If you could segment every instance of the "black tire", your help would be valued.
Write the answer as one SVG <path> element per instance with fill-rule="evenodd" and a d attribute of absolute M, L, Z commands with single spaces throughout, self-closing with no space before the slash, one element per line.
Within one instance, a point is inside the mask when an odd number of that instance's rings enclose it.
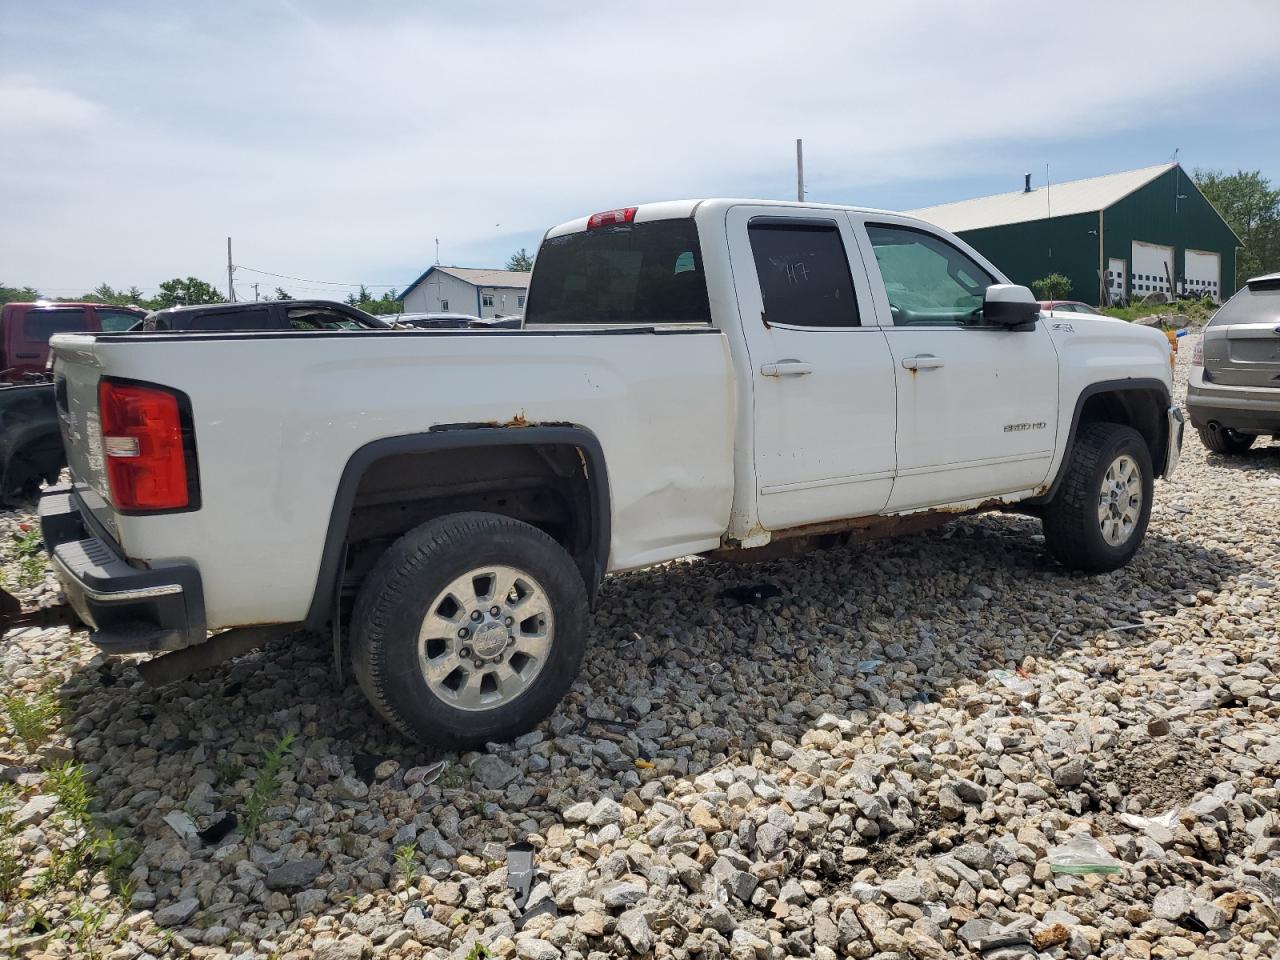
<path fill-rule="evenodd" d="M 532 729 L 553 710 L 575 679 L 584 653 L 588 604 L 582 576 L 565 550 L 545 533 L 529 525 L 500 515 L 469 511 L 431 520 L 400 537 L 379 559 L 361 587 L 352 616 L 351 641 L 354 672 L 365 695 L 388 722 L 409 737 L 438 746 L 459 749 L 512 738 Z M 549 602 L 553 618 L 550 647 L 540 670 L 513 699 L 491 708 L 464 710 L 445 701 L 428 683 L 419 660 L 419 633 L 430 606 L 452 582 L 486 565 L 509 566 L 535 579 Z"/>
<path fill-rule="evenodd" d="M 1064 566 L 1091 573 L 1109 572 L 1126 564 L 1140 547 L 1148 525 L 1152 501 L 1153 475 L 1150 453 L 1142 436 L 1130 427 L 1112 423 L 1089 423 L 1081 428 L 1070 451 L 1067 471 L 1055 496 L 1043 509 L 1042 520 L 1046 544 L 1051 555 Z M 1123 455 L 1131 457 L 1138 467 L 1142 499 L 1137 520 L 1122 543 L 1112 544 L 1104 537 L 1099 518 L 1099 496 L 1108 468 Z"/>
<path fill-rule="evenodd" d="M 1248 451 L 1256 440 L 1255 436 L 1242 434 L 1225 427 L 1208 424 L 1198 428 L 1198 433 L 1203 444 L 1207 449 L 1213 452 L 1226 455 L 1241 455 Z"/>

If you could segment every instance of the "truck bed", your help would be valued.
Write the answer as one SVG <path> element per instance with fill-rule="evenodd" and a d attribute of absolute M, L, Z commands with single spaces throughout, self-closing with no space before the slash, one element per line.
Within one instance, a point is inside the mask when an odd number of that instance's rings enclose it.
<path fill-rule="evenodd" d="M 733 378 L 726 338 L 715 328 L 696 327 L 575 330 L 393 331 L 322 333 L 163 334 L 140 337 L 65 335 L 54 339 L 57 375 L 66 379 L 65 409 L 60 411 L 75 491 L 109 537 L 134 561 L 149 565 L 188 561 L 192 543 L 200 546 L 208 628 L 303 619 L 311 603 L 335 496 L 345 466 L 360 447 L 382 438 L 481 424 L 511 428 L 534 424 L 575 424 L 593 433 L 604 451 L 611 502 L 610 571 L 632 568 L 717 547 L 727 526 L 733 490 Z M 190 402 L 202 499 L 199 509 L 160 516 L 120 516 L 107 501 L 97 410 L 97 383 L 102 376 L 180 387 Z M 263 556 L 271 557 L 272 589 L 262 589 Z M 258 555 L 253 563 L 241 562 L 248 543 Z"/>

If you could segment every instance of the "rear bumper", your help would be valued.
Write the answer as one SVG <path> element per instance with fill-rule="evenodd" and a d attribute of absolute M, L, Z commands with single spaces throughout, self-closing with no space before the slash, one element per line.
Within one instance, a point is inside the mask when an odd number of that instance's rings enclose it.
<path fill-rule="evenodd" d="M 1204 381 L 1201 370 L 1193 370 L 1188 382 L 1187 393 L 1187 408 L 1192 425 L 1197 428 L 1215 423 L 1228 428 L 1280 435 L 1280 387 L 1258 387 L 1226 386 Z"/>
<path fill-rule="evenodd" d="M 206 640 L 205 617 L 201 580 L 198 570 L 188 563 L 146 568 L 132 567 L 108 539 L 95 536 L 81 513 L 75 493 L 68 486 L 52 488 L 40 500 L 39 513 L 44 544 L 70 604 L 82 621 L 92 628 L 91 641 L 109 653 L 139 653 L 179 649 Z"/>

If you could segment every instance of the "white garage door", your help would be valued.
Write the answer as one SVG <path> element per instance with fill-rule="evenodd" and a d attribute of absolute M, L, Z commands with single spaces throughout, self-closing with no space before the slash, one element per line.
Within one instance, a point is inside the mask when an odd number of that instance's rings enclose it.
<path fill-rule="evenodd" d="M 1134 240 L 1132 247 L 1131 295 L 1136 300 L 1154 293 L 1170 294 L 1168 278 L 1173 275 L 1173 248 Z"/>
<path fill-rule="evenodd" d="M 1185 263 L 1186 293 L 1196 297 L 1208 295 L 1215 301 L 1219 300 L 1220 292 L 1220 254 L 1187 249 L 1185 253 Z"/>

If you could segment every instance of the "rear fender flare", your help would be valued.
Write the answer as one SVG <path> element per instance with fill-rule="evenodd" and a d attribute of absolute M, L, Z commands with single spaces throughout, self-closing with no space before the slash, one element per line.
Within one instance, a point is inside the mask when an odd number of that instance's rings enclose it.
<path fill-rule="evenodd" d="M 305 621 L 307 629 L 319 630 L 331 615 L 357 490 L 366 471 L 379 460 L 393 456 L 483 447 L 550 445 L 573 446 L 581 452 L 590 490 L 592 509 L 591 547 L 594 575 L 587 584 L 588 595 L 593 599 L 607 568 L 611 529 L 611 499 L 604 452 L 596 436 L 587 428 L 571 424 L 506 427 L 477 424 L 456 424 L 433 427 L 429 432 L 379 439 L 362 446 L 352 454 L 342 472 L 329 521 L 314 593 Z"/>

